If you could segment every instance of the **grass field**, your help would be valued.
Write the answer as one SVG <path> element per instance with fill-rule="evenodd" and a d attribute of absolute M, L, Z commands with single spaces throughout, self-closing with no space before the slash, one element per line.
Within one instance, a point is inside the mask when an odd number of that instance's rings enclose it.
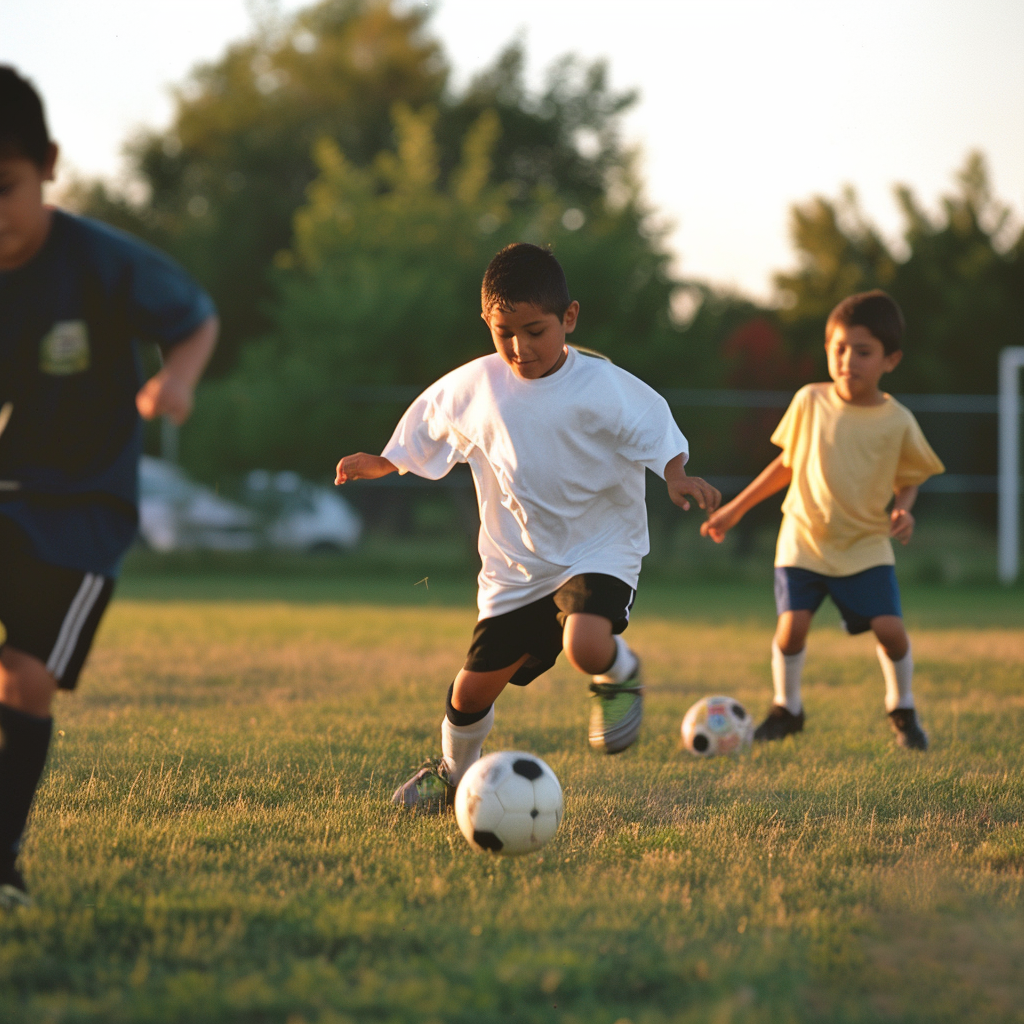
<path fill-rule="evenodd" d="M 411 818 L 393 811 L 387 799 L 406 768 L 435 751 L 444 689 L 461 660 L 474 619 L 471 580 L 435 570 L 430 582 L 323 567 L 299 578 L 280 567 L 261 576 L 193 565 L 187 577 L 141 565 L 129 574 L 104 624 L 79 693 L 60 703 L 55 741 L 24 859 L 37 907 L 0 916 L 0 1017 L 6 1022 L 554 1022 L 1024 1021 L 1024 591 L 909 587 L 904 596 L 918 664 L 917 692 L 934 748 L 923 757 L 895 749 L 882 712 L 880 673 L 868 639 L 844 637 L 828 613 L 812 635 L 806 674 L 807 730 L 801 737 L 720 762 L 698 762 L 678 749 L 678 722 L 694 698 L 728 691 L 760 714 L 767 702 L 771 598 L 766 586 L 685 581 L 643 589 L 629 637 L 645 658 L 650 693 L 643 742 L 619 758 L 598 757 L 587 749 L 585 684 L 563 664 L 528 688 L 503 695 L 488 749 L 524 748 L 545 757 L 566 788 L 563 828 L 539 856 L 505 860 L 471 852 L 451 817 Z"/>

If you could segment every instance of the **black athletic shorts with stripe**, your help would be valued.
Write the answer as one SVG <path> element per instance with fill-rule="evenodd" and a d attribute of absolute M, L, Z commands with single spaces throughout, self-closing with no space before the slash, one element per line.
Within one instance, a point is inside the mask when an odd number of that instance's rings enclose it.
<path fill-rule="evenodd" d="M 514 685 L 524 686 L 554 666 L 563 645 L 563 630 L 567 617 L 574 613 L 587 613 L 601 616 L 611 620 L 613 634 L 620 634 L 626 629 L 636 591 L 626 583 L 610 574 L 584 573 L 571 578 L 555 592 L 512 611 L 478 621 L 464 666 L 467 671 L 482 672 L 496 671 L 513 664 L 525 653 L 530 657 L 508 680 Z"/>
<path fill-rule="evenodd" d="M 92 643 L 96 630 L 114 589 L 114 578 L 51 565 L 36 558 L 25 533 L 10 520 L 0 514 L 0 621 L 6 633 L 5 644 L 31 655 L 44 663 L 62 689 L 74 689 Z"/>

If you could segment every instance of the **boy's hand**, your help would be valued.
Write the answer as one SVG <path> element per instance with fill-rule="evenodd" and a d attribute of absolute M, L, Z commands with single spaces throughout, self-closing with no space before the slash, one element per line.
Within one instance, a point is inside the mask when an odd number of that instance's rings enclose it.
<path fill-rule="evenodd" d="M 386 458 L 365 453 L 359 453 L 342 458 L 337 465 L 335 484 L 340 485 L 350 481 L 364 479 L 376 479 L 396 471 L 397 467 Z"/>
<path fill-rule="evenodd" d="M 743 513 L 737 506 L 735 502 L 730 502 L 711 514 L 705 522 L 701 524 L 700 531 L 702 536 L 710 538 L 716 543 L 722 543 L 727 532 L 739 522 Z"/>
<path fill-rule="evenodd" d="M 690 508 L 690 503 L 687 498 L 692 498 L 701 509 L 710 512 L 718 508 L 721 501 L 721 495 L 719 491 L 701 478 L 685 476 L 674 476 L 666 479 L 669 497 L 675 504 L 687 512 Z"/>
<path fill-rule="evenodd" d="M 893 508 L 890 517 L 890 537 L 898 540 L 904 545 L 908 544 L 914 532 L 915 520 L 910 511 L 904 508 Z"/>
<path fill-rule="evenodd" d="M 220 321 L 214 316 L 210 316 L 195 329 L 192 334 L 179 342 L 167 352 L 162 369 L 146 382 L 136 395 L 136 406 L 141 416 L 147 420 L 164 415 L 180 427 L 192 412 L 195 388 L 216 344 Z"/>
<path fill-rule="evenodd" d="M 187 420 L 193 409 L 194 397 L 192 388 L 165 367 L 146 382 L 136 395 L 136 406 L 141 416 L 145 419 L 150 420 L 165 414 L 173 423 L 180 426 Z"/>

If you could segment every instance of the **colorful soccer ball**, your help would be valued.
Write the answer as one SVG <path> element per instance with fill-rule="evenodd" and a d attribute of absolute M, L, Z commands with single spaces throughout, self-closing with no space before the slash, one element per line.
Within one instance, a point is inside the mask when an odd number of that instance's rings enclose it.
<path fill-rule="evenodd" d="M 683 720 L 681 729 L 684 745 L 693 755 L 704 757 L 734 753 L 751 745 L 755 725 L 750 715 L 741 703 L 728 696 L 710 696 L 697 701 L 687 712 Z"/>
<path fill-rule="evenodd" d="M 474 849 L 506 855 L 519 855 L 539 850 L 555 834 L 563 814 L 562 790 L 557 777 L 543 760 L 529 753 L 513 751 L 493 753 L 481 758 L 466 772 L 458 786 L 455 799 L 455 813 L 461 831 Z"/>

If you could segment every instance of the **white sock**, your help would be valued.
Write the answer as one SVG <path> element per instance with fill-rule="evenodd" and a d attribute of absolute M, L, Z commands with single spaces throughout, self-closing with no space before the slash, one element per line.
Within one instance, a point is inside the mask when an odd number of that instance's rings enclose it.
<path fill-rule="evenodd" d="M 912 691 L 913 663 L 912 652 L 909 646 L 906 654 L 896 662 L 891 659 L 880 642 L 875 648 L 885 681 L 885 707 L 888 712 L 901 708 L 909 709 L 915 707 Z"/>
<path fill-rule="evenodd" d="M 637 668 L 638 660 L 620 634 L 613 636 L 616 647 L 616 654 L 613 663 L 604 673 L 593 676 L 594 681 L 600 683 L 621 683 L 627 680 Z"/>
<path fill-rule="evenodd" d="M 441 729 L 442 753 L 450 773 L 452 785 L 457 785 L 469 767 L 479 759 L 483 743 L 494 724 L 494 709 L 492 705 L 487 714 L 477 722 L 461 726 L 451 723 L 446 715 L 443 719 Z"/>
<path fill-rule="evenodd" d="M 772 647 L 772 673 L 775 704 L 785 706 L 789 712 L 795 715 L 802 710 L 801 679 L 807 648 L 796 654 L 786 656 L 773 638 Z"/>

